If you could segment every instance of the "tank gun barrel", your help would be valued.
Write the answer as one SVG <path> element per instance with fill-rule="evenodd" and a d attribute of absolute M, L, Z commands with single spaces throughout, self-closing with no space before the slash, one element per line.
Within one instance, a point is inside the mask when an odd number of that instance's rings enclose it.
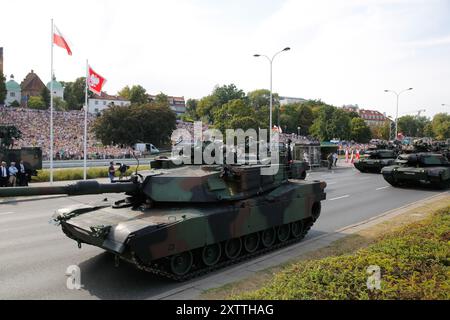
<path fill-rule="evenodd" d="M 106 184 L 95 181 L 79 181 L 79 182 L 65 186 L 56 186 L 32 187 L 0 188 L 0 197 L 12 197 L 29 196 L 52 195 L 67 195 L 71 196 L 80 195 L 111 193 L 122 193 L 124 192 L 128 193 L 137 192 L 139 185 L 133 182 L 111 183 Z"/>

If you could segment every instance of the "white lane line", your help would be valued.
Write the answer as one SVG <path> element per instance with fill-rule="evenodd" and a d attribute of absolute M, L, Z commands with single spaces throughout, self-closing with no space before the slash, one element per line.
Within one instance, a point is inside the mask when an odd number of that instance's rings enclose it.
<path fill-rule="evenodd" d="M 337 183 L 338 182 L 326 182 L 328 186 L 331 185 L 333 185 Z"/>
<path fill-rule="evenodd" d="M 381 187 L 376 189 L 377 191 L 385 189 L 390 188 L 390 186 L 384 186 L 386 187 Z"/>
<path fill-rule="evenodd" d="M 0 216 L 5 215 L 12 214 L 15 212 L 0 212 Z"/>
<path fill-rule="evenodd" d="M 350 195 L 344 195 L 344 196 L 333 198 L 328 200 L 331 201 L 337 200 L 350 197 Z"/>

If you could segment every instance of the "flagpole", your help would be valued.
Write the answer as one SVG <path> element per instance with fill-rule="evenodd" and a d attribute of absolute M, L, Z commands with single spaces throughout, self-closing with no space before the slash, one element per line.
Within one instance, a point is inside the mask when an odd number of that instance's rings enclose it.
<path fill-rule="evenodd" d="M 53 17 L 51 20 L 51 71 L 50 92 L 50 184 L 53 184 L 53 146 L 54 142 L 53 129 L 53 76 L 53 52 L 54 34 L 54 30 Z"/>
<path fill-rule="evenodd" d="M 84 180 L 88 179 L 87 178 L 87 126 L 88 106 L 88 59 L 86 59 L 86 69 L 85 90 L 85 108 L 84 129 Z"/>

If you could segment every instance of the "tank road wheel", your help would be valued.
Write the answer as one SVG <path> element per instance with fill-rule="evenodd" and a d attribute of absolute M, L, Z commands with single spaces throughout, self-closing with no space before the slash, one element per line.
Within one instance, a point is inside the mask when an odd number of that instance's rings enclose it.
<path fill-rule="evenodd" d="M 192 266 L 193 262 L 193 257 L 192 252 L 188 251 L 172 256 L 170 259 L 170 269 L 172 273 L 178 276 L 182 276 L 188 273 L 190 270 Z"/>
<path fill-rule="evenodd" d="M 242 247 L 242 242 L 240 238 L 234 238 L 236 239 L 231 239 L 226 242 L 225 245 L 225 256 L 229 259 L 231 260 L 237 258 L 239 255 L 241 251 Z"/>
<path fill-rule="evenodd" d="M 272 246 L 275 242 L 276 238 L 276 233 L 275 228 L 271 228 L 263 231 L 262 234 L 261 238 L 263 246 L 267 248 Z"/>
<path fill-rule="evenodd" d="M 299 238 L 303 235 L 304 231 L 304 222 L 300 220 L 301 221 L 296 221 L 291 223 L 291 231 L 294 238 Z"/>
<path fill-rule="evenodd" d="M 277 228 L 277 237 L 280 242 L 284 242 L 288 240 L 290 236 L 290 229 L 291 229 L 289 224 L 285 224 Z"/>
<path fill-rule="evenodd" d="M 245 235 L 244 242 L 244 246 L 245 250 L 249 253 L 253 253 L 254 252 L 258 249 L 260 240 L 259 233 L 254 233 L 246 236 Z"/>
<path fill-rule="evenodd" d="M 205 265 L 209 267 L 214 265 L 220 260 L 221 254 L 221 248 L 220 244 L 217 243 L 204 247 L 202 253 L 202 260 Z"/>

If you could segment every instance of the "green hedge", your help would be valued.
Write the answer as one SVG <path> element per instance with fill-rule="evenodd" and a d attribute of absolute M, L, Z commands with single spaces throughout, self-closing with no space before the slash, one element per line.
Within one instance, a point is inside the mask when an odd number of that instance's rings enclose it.
<path fill-rule="evenodd" d="M 385 299 L 450 299 L 450 206 L 426 220 L 409 225 L 382 239 L 376 243 L 353 254 L 300 262 L 290 266 L 275 276 L 271 282 L 259 290 L 233 297 L 240 299 Z M 368 276 L 367 268 L 372 265 L 378 265 L 381 269 L 381 290 L 369 290 L 366 284 Z"/>
<path fill-rule="evenodd" d="M 75 168 L 73 169 L 55 169 L 53 175 L 54 181 L 83 180 L 83 168 Z M 92 167 L 87 170 L 87 179 L 93 179 L 105 177 L 108 177 L 108 167 Z M 43 170 L 39 170 L 37 176 L 32 177 L 32 182 L 48 182 L 50 174 L 49 170 L 45 169 Z M 128 176 L 136 170 L 136 166 L 130 166 L 130 168 L 127 172 Z M 143 165 L 138 168 L 141 170 L 146 170 Z M 116 176 L 119 177 L 119 173 L 116 169 Z"/>

